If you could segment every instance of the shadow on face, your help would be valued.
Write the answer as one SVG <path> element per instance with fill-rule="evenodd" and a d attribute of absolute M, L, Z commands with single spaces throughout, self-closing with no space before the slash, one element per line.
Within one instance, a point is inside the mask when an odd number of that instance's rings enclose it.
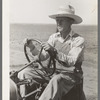
<path fill-rule="evenodd" d="M 57 31 L 61 32 L 65 32 L 66 31 L 70 28 L 71 28 L 72 23 L 73 25 L 74 19 L 66 17 L 57 17 L 56 19 L 57 27 Z"/>

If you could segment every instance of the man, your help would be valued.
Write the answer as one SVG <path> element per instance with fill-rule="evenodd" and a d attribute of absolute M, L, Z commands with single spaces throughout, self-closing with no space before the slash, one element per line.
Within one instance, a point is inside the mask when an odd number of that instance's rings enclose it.
<path fill-rule="evenodd" d="M 84 59 L 84 38 L 77 34 L 73 31 L 72 32 L 71 25 L 74 24 L 78 24 L 82 22 L 82 20 L 79 16 L 75 15 L 75 11 L 73 7 L 69 5 L 64 5 L 66 6 L 61 6 L 56 14 L 48 16 L 56 20 L 57 26 L 57 28 L 58 32 L 51 35 L 48 41 L 44 43 L 42 43 L 42 46 L 45 51 L 45 52 L 42 53 L 41 61 L 42 60 L 48 58 L 48 54 L 46 51 L 50 51 L 54 53 L 55 54 L 55 58 L 57 61 L 57 66 L 58 74 L 54 75 L 52 79 L 51 79 L 49 83 L 40 97 L 39 100 L 61 100 L 63 96 L 70 92 L 71 89 L 78 83 L 79 83 L 82 78 L 83 72 L 81 67 L 83 59 Z M 28 39 L 27 41 L 25 42 L 30 49 L 30 50 L 34 56 L 35 47 L 31 42 L 27 44 Z M 23 78 L 27 77 L 27 73 L 28 75 L 30 71 L 28 70 L 27 70 L 22 73 L 19 73 L 19 78 Z M 21 87 L 21 91 L 25 93 L 25 86 Z M 85 100 L 85 97 L 83 93 L 82 93 L 83 95 L 79 98 L 82 98 L 79 100 Z M 34 74 L 35 73 L 31 72 L 31 77 L 35 76 L 34 75 Z M 24 88 L 24 92 L 23 90 Z"/>

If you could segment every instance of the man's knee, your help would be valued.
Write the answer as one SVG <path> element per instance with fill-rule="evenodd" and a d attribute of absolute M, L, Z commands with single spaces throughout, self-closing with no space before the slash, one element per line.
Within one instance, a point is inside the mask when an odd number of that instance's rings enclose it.
<path fill-rule="evenodd" d="M 57 74 L 59 75 L 55 75 L 51 80 L 51 81 L 55 81 L 59 82 L 60 81 L 62 77 L 61 78 L 61 74 Z"/>
<path fill-rule="evenodd" d="M 25 78 L 25 74 L 27 74 L 26 70 L 22 70 L 22 71 L 18 73 L 18 78 L 20 79 L 24 79 Z"/>

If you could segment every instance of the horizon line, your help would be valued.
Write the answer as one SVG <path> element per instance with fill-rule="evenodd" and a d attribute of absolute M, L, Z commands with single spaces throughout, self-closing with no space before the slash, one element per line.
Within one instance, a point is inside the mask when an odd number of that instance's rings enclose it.
<path fill-rule="evenodd" d="M 33 24 L 33 25 L 35 24 L 40 25 L 38 24 L 44 25 L 48 25 L 46 24 L 51 25 L 57 25 L 54 23 L 9 23 L 12 24 L 25 24 L 23 25 L 28 24 Z M 75 27 L 75 25 L 80 26 L 99 26 L 96 24 L 73 24 Z"/>

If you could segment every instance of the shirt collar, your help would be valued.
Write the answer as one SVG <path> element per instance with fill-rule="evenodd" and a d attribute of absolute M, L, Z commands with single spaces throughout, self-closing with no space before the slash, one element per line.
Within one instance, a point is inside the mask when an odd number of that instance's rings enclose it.
<path fill-rule="evenodd" d="M 64 42 L 68 39 L 70 38 L 71 39 L 74 33 L 72 30 L 71 30 L 69 34 L 68 34 L 64 40 Z M 57 36 L 60 37 L 61 37 L 61 35 L 59 31 Z"/>
<path fill-rule="evenodd" d="M 68 36 L 72 37 L 74 32 L 71 30 L 70 33 L 65 37 L 68 37 Z M 59 31 L 57 36 L 60 37 L 61 37 L 61 35 Z M 66 39 L 67 38 L 65 38 L 65 39 Z"/>

